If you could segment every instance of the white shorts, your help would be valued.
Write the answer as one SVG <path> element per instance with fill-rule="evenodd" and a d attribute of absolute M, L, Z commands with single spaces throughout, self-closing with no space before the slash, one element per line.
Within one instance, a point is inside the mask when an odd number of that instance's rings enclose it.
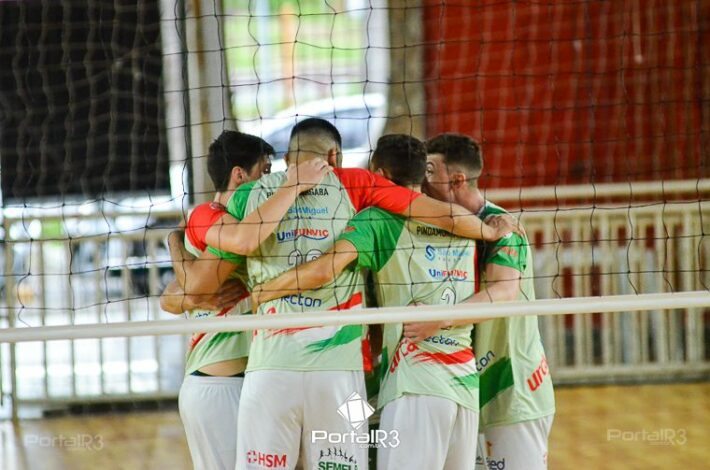
<path fill-rule="evenodd" d="M 367 447 L 354 441 L 352 436 L 356 433 L 364 434 L 368 431 L 367 420 L 355 414 L 358 406 L 354 406 L 349 420 L 340 415 L 338 411 L 355 392 L 365 400 L 366 394 L 362 371 L 301 371 L 270 370 L 247 372 L 240 402 L 239 427 L 237 442 L 237 470 L 268 469 L 294 469 L 302 449 L 302 466 L 307 469 L 320 468 L 343 468 L 347 465 L 367 470 Z"/>
<path fill-rule="evenodd" d="M 405 395 L 385 405 L 382 412 L 379 429 L 388 432 L 397 431 L 399 443 L 397 447 L 377 448 L 377 470 L 423 469 L 473 470 L 476 456 L 475 440 L 477 435 L 479 417 L 478 413 L 461 406 L 449 399 L 423 395 Z"/>
<path fill-rule="evenodd" d="M 236 440 L 239 402 L 244 378 L 238 377 L 208 377 L 187 375 L 184 380 L 179 392 L 179 411 L 183 423 L 192 460 L 195 469 L 224 469 L 233 470 L 236 460 Z"/>
<path fill-rule="evenodd" d="M 554 417 L 554 414 L 539 419 L 508 425 L 489 427 L 481 431 L 484 436 L 486 457 L 485 455 L 486 466 L 477 465 L 477 469 L 494 470 L 547 470 L 548 439 Z"/>

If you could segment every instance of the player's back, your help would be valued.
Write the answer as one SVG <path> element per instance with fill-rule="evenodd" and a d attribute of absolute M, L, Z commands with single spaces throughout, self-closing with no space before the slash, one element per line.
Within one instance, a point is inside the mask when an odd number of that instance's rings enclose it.
<path fill-rule="evenodd" d="M 342 237 L 352 243 L 357 248 L 360 266 L 371 268 L 375 284 L 376 297 L 380 306 L 404 306 L 416 303 L 432 305 L 453 304 L 460 302 L 474 294 L 476 287 L 476 250 L 474 241 L 456 237 L 441 229 L 370 207 L 356 215 Z M 475 367 L 475 358 L 471 349 L 471 325 L 442 329 L 417 344 L 402 339 L 402 324 L 387 324 L 384 331 L 382 361 L 386 366 L 381 369 L 383 382 L 380 389 L 378 406 L 382 407 L 388 402 L 406 394 L 432 395 L 447 398 L 473 410 L 478 410 L 478 378 Z"/>
<path fill-rule="evenodd" d="M 328 173 L 320 184 L 299 196 L 275 230 L 247 260 L 250 286 L 260 284 L 299 264 L 316 258 L 332 246 L 334 240 L 344 229 L 348 220 L 355 214 L 355 208 L 341 179 L 333 173 Z M 364 330 L 361 324 L 339 327 L 326 327 L 273 330 L 260 330 L 254 334 L 248 370 L 271 369 L 308 370 L 363 370 L 360 342 Z M 363 303 L 363 282 L 360 273 L 346 271 L 332 285 L 321 289 L 283 297 L 260 305 L 259 314 L 286 314 L 298 312 L 356 308 Z M 230 212 L 242 218 L 265 202 L 285 181 L 285 173 L 274 173 L 241 187 L 235 193 L 243 193 L 230 201 Z"/>

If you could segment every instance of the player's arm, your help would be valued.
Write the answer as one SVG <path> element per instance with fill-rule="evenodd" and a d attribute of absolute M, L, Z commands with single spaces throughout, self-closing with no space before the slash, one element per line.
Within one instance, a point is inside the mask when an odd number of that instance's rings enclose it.
<path fill-rule="evenodd" d="M 162 310 L 174 314 L 181 314 L 184 312 L 189 310 L 184 304 L 184 292 L 176 280 L 172 280 L 164 289 L 160 297 L 160 306 Z"/>
<path fill-rule="evenodd" d="M 479 218 L 459 205 L 442 202 L 424 195 L 412 201 L 403 214 L 422 222 L 439 227 L 455 235 L 465 238 L 492 241 L 498 240 L 507 234 L 517 230 L 517 225 L 511 216 L 494 219 L 486 224 Z"/>
<path fill-rule="evenodd" d="M 175 279 L 168 284 L 161 295 L 160 300 L 161 308 L 168 312 L 177 314 L 197 308 L 212 310 L 220 310 L 225 307 L 232 305 L 245 294 L 246 290 L 242 283 L 237 281 L 216 286 L 213 295 L 187 295 L 185 288 L 189 279 L 199 276 L 214 275 L 221 280 L 226 280 L 234 269 L 234 264 L 212 259 L 216 256 L 208 253 L 196 259 L 183 245 L 184 231 L 178 230 L 170 233 L 168 237 L 168 243 Z"/>
<path fill-rule="evenodd" d="M 282 186 L 266 201 L 240 221 L 231 215 L 227 213 L 218 221 L 210 227 L 205 236 L 206 244 L 224 251 L 242 255 L 246 255 L 256 250 L 273 232 L 286 214 L 289 207 L 293 205 L 299 194 L 317 185 L 332 168 L 324 161 L 320 159 L 313 159 L 300 164 L 290 166 L 287 172 L 287 177 Z"/>
<path fill-rule="evenodd" d="M 353 203 L 358 211 L 370 207 L 377 207 L 381 209 L 408 217 L 436 226 L 461 237 L 473 239 L 482 239 L 488 241 L 494 241 L 513 231 L 517 231 L 514 219 L 508 215 L 495 223 L 487 224 L 469 211 L 458 205 L 442 202 L 424 195 L 396 185 L 386 178 L 364 170 L 352 169 L 339 169 L 335 172 L 341 179 L 347 190 Z"/>
<path fill-rule="evenodd" d="M 173 286 L 170 295 L 171 300 L 165 305 L 172 310 L 165 310 L 171 312 L 180 308 L 184 311 L 199 307 L 204 308 L 208 305 L 214 305 L 213 301 L 210 296 L 219 294 L 221 286 L 231 275 L 236 268 L 237 264 L 223 259 L 212 253 L 205 251 L 197 258 L 184 247 L 184 232 L 178 230 L 170 233 L 168 237 L 168 245 L 177 286 Z M 175 290 L 179 288 L 179 293 Z"/>
<path fill-rule="evenodd" d="M 285 296 L 297 294 L 306 291 L 316 289 L 328 284 L 334 280 L 353 262 L 358 259 L 358 253 L 355 247 L 347 240 L 338 240 L 332 248 L 317 259 L 291 269 L 271 280 L 254 288 L 252 292 L 252 303 L 254 310 L 262 303 Z"/>

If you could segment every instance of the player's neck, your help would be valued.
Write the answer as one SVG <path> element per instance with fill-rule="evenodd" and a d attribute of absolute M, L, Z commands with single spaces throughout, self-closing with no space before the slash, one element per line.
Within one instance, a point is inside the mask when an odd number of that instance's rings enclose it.
<path fill-rule="evenodd" d="M 221 192 L 217 192 L 215 196 L 214 202 L 218 202 L 220 204 L 226 207 L 229 200 L 234 192 L 234 190 L 228 190 Z"/>
<path fill-rule="evenodd" d="M 414 192 L 419 193 L 421 193 L 421 185 L 417 185 L 407 185 L 407 188 Z"/>
<path fill-rule="evenodd" d="M 481 193 L 478 188 L 472 188 L 465 191 L 461 191 L 457 194 L 455 202 L 471 212 L 475 214 L 479 213 L 485 204 L 485 199 Z"/>

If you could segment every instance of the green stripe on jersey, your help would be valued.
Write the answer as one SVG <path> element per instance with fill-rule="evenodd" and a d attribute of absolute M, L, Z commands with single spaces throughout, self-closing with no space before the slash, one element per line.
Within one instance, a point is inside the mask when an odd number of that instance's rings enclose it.
<path fill-rule="evenodd" d="M 505 357 L 499 360 L 488 368 L 481 374 L 480 406 L 483 407 L 501 392 L 514 385 L 513 371 L 510 358 Z"/>

